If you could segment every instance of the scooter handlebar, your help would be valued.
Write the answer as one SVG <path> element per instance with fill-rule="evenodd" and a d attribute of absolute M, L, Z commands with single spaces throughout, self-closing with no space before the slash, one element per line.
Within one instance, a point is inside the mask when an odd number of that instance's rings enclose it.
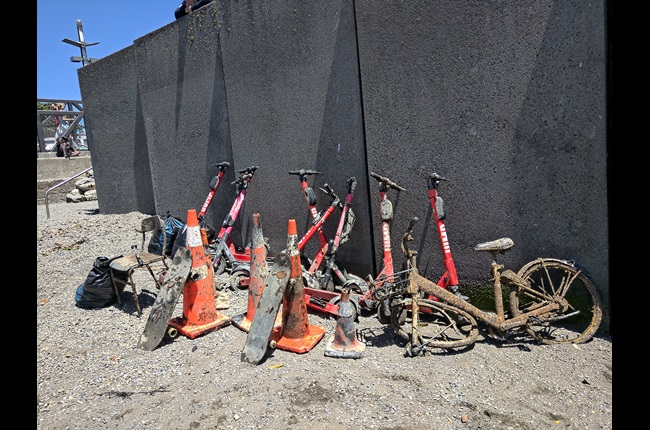
<path fill-rule="evenodd" d="M 321 172 L 315 170 L 311 170 L 301 169 L 299 170 L 292 170 L 288 172 L 291 175 L 297 175 L 301 177 L 301 178 L 305 176 L 312 175 L 321 174 Z"/>
<path fill-rule="evenodd" d="M 382 185 L 388 188 L 392 188 L 401 191 L 405 191 L 406 189 L 400 186 L 386 177 L 385 177 L 373 172 L 370 172 L 369 175 L 378 181 Z"/>
<path fill-rule="evenodd" d="M 230 163 L 226 161 L 218 163 L 215 164 L 211 164 L 213 165 L 211 166 L 218 167 L 220 171 L 225 171 L 230 165 Z"/>

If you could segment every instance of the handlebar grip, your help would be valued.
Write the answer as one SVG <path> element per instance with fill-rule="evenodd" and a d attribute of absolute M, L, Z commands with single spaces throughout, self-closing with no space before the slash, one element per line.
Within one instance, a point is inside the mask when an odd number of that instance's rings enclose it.
<path fill-rule="evenodd" d="M 322 188 L 321 186 L 319 189 L 328 195 L 335 198 L 337 197 L 334 191 L 329 185 L 330 184 L 325 183 Z"/>
<path fill-rule="evenodd" d="M 352 194 L 356 191 L 355 190 L 357 182 L 356 177 L 352 176 L 346 182 L 349 188 L 349 193 Z"/>
<path fill-rule="evenodd" d="M 449 181 L 446 178 L 441 176 L 434 172 L 435 173 L 431 173 L 428 177 L 428 179 L 430 179 L 438 181 Z"/>
<path fill-rule="evenodd" d="M 407 230 L 410 231 L 412 230 L 415 224 L 415 223 L 419 221 L 419 218 L 416 216 L 410 220 L 410 221 L 408 225 Z"/>
<path fill-rule="evenodd" d="M 226 161 L 218 163 L 215 164 L 213 164 L 211 165 L 219 168 L 219 170 L 224 171 L 230 166 L 230 163 Z"/>

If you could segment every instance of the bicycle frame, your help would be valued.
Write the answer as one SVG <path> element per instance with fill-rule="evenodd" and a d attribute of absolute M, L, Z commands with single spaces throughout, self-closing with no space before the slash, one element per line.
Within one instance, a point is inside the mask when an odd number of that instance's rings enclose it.
<path fill-rule="evenodd" d="M 429 347 L 448 349 L 467 346 L 475 342 L 478 335 L 477 320 L 485 324 L 492 330 L 492 336 L 503 340 L 511 330 L 520 328 L 542 344 L 567 343 L 584 343 L 593 336 L 600 325 L 602 314 L 598 293 L 587 277 L 569 261 L 550 258 L 539 258 L 526 264 L 516 273 L 497 262 L 497 256 L 503 254 L 515 244 L 507 237 L 475 245 L 475 251 L 486 251 L 492 253 L 491 272 L 494 312 L 485 311 L 470 303 L 458 291 L 458 280 L 443 220 L 445 219 L 444 202 L 438 194 L 439 181 L 446 179 L 434 173 L 428 177 L 429 197 L 445 261 L 445 272 L 437 283 L 429 280 L 418 273 L 416 262 L 417 252 L 408 249 L 407 243 L 412 240 L 412 227 L 419 220 L 415 216 L 410 222 L 402 239 L 402 251 L 406 260 L 404 269 L 396 282 L 387 282 L 377 289 L 371 281 L 370 289 L 377 300 L 392 300 L 391 322 L 397 334 L 407 342 L 405 355 L 412 356 L 418 355 Z M 508 313 L 504 308 L 504 288 L 508 289 Z M 402 329 L 409 326 L 407 313 L 410 308 L 410 331 Z M 420 322 L 430 314 L 425 324 Z M 583 321 L 579 319 L 584 311 Z"/>
<path fill-rule="evenodd" d="M 551 301 L 544 305 L 514 317 L 506 318 L 503 302 L 502 285 L 502 279 L 506 279 L 512 291 L 518 294 L 522 290 L 534 295 L 540 296 L 536 291 L 531 288 L 526 281 L 510 270 L 500 271 L 505 267 L 493 260 L 491 265 L 492 269 L 495 313 L 484 311 L 459 297 L 435 283 L 417 274 L 417 282 L 421 290 L 452 306 L 456 307 L 468 313 L 475 318 L 501 332 L 505 332 L 514 328 L 525 326 L 530 318 L 534 318 L 560 309 L 560 303 Z M 485 250 L 495 252 L 503 252 L 512 246 L 512 241 L 508 242 L 502 239 L 484 244 Z"/>

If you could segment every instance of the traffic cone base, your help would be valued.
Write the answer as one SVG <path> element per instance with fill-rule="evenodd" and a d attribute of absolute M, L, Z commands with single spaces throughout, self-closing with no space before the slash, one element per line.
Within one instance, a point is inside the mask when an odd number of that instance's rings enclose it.
<path fill-rule="evenodd" d="M 291 338 L 281 335 L 282 327 L 278 327 L 274 328 L 271 334 L 270 340 L 275 342 L 275 348 L 298 353 L 304 353 L 310 351 L 325 335 L 325 328 L 313 325 L 309 325 L 308 329 L 306 334 L 299 338 Z"/>
<path fill-rule="evenodd" d="M 338 358 L 354 358 L 352 359 L 363 358 L 366 346 L 365 344 L 357 340 L 348 345 L 340 342 L 336 342 L 335 336 L 332 336 L 328 342 L 325 351 L 324 355 L 326 356 Z"/>
<path fill-rule="evenodd" d="M 227 316 L 217 312 L 214 320 L 209 323 L 203 324 L 196 324 L 188 323 L 187 320 L 182 317 L 175 318 L 170 321 L 169 325 L 177 329 L 178 332 L 191 339 L 193 339 L 199 336 L 218 329 L 231 323 L 231 318 Z"/>

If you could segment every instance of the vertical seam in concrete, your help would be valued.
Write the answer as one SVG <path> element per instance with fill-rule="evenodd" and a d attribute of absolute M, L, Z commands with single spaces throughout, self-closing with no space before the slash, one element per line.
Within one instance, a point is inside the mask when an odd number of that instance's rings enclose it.
<path fill-rule="evenodd" d="M 358 38 L 358 29 L 356 16 L 356 4 L 355 0 L 352 0 L 354 27 L 355 43 L 357 63 L 357 73 L 359 85 L 362 133 L 364 154 L 366 169 L 366 179 L 365 181 L 366 187 L 365 191 L 367 196 L 367 211 L 370 215 L 370 234 L 372 265 L 373 274 L 377 272 L 377 267 L 375 239 L 375 231 L 373 219 L 372 205 L 373 199 L 370 190 L 368 174 L 367 173 L 369 169 L 368 162 L 368 152 L 365 125 L 365 118 L 363 96 L 363 88 L 361 75 L 360 52 Z"/>

